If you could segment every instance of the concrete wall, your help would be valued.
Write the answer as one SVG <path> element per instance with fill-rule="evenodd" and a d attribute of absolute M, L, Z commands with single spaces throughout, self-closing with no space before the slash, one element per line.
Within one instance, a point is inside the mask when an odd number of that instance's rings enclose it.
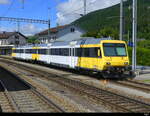
<path fill-rule="evenodd" d="M 17 44 L 22 45 L 26 44 L 27 42 L 26 38 L 20 35 L 20 34 L 16 34 L 14 35 L 9 37 L 8 39 L 8 43 L 11 44 L 16 44 L 16 42 L 17 41 L 19 41 L 19 43 L 17 43 Z M 18 39 L 16 39 L 16 36 L 18 36 Z"/>
<path fill-rule="evenodd" d="M 52 41 L 57 39 L 57 34 L 55 33 L 51 33 L 49 38 L 48 40 L 48 35 L 46 35 L 38 36 L 38 41 L 39 39 L 40 43 L 50 43 Z"/>
<path fill-rule="evenodd" d="M 68 26 L 63 29 L 59 30 L 58 35 L 58 39 L 56 40 L 61 41 L 68 41 L 73 40 L 77 38 L 80 38 L 83 33 L 84 35 L 85 31 L 73 25 L 70 25 Z"/>

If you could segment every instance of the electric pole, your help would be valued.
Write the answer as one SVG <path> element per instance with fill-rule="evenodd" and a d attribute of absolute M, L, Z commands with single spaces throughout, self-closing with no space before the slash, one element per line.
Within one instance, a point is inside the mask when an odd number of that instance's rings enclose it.
<path fill-rule="evenodd" d="M 21 22 L 17 21 L 17 24 L 18 30 L 16 31 L 20 32 L 20 23 Z"/>
<path fill-rule="evenodd" d="M 50 36 L 50 8 L 48 8 L 48 40 Z"/>
<path fill-rule="evenodd" d="M 133 26 L 132 39 L 133 44 L 132 55 L 132 70 L 135 71 L 136 71 L 136 46 L 137 32 L 137 0 L 133 0 Z"/>
<path fill-rule="evenodd" d="M 124 19 L 123 21 L 124 18 L 123 11 L 124 13 L 123 8 L 123 0 L 120 0 L 120 40 L 123 40 L 123 33 L 124 29 L 123 31 L 124 27 L 123 23 Z"/>
<path fill-rule="evenodd" d="M 21 0 L 22 4 L 22 9 L 24 9 L 24 0 Z"/>
<path fill-rule="evenodd" d="M 86 0 L 84 0 L 84 15 L 86 15 Z"/>

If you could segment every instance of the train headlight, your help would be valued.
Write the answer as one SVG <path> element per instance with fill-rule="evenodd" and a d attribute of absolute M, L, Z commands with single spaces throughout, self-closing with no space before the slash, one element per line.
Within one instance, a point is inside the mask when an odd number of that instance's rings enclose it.
<path fill-rule="evenodd" d="M 124 62 L 125 65 L 128 65 L 128 62 Z"/>
<path fill-rule="evenodd" d="M 111 63 L 110 62 L 106 62 L 106 65 L 111 65 Z"/>

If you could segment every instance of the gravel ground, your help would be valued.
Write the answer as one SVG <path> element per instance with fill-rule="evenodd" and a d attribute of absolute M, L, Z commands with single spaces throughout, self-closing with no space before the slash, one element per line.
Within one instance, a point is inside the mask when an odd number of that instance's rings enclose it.
<path fill-rule="evenodd" d="M 108 110 L 102 106 L 98 106 L 97 104 L 94 104 L 89 101 L 88 102 L 88 97 L 86 100 L 86 97 L 78 95 L 75 93 L 63 87 L 61 87 L 57 84 L 53 82 L 49 81 L 45 80 L 47 79 L 37 78 L 31 75 L 30 77 L 27 72 L 22 72 L 35 82 L 40 84 L 41 85 L 45 86 L 50 91 L 53 93 L 54 93 L 61 98 L 70 102 L 70 104 L 71 104 L 79 108 L 80 109 L 79 112 L 112 112 Z"/>

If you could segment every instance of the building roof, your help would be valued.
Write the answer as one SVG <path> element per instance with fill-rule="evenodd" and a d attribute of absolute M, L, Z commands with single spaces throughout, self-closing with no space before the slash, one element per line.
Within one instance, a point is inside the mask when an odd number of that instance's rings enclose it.
<path fill-rule="evenodd" d="M 28 38 L 19 32 L 3 32 L 1 33 L 0 34 L 0 39 L 7 39 L 11 36 L 16 35 L 14 34 L 19 34 L 25 38 L 27 39 Z"/>
<path fill-rule="evenodd" d="M 59 26 L 52 28 L 50 28 L 50 33 L 57 33 L 59 29 L 62 29 L 66 27 L 67 26 L 69 25 L 62 25 L 64 26 Z M 41 32 L 36 34 L 37 35 L 48 35 L 48 30 L 48 29 Z"/>

